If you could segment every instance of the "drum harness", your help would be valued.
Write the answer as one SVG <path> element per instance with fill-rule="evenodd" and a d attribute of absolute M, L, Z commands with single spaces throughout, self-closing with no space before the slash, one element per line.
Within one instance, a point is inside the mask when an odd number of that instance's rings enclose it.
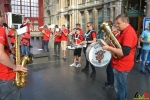
<path fill-rule="evenodd" d="M 94 30 L 91 30 L 87 31 L 84 35 L 84 39 L 86 42 L 88 37 L 89 38 L 88 36 L 93 32 L 94 32 Z M 87 46 L 87 44 L 84 44 L 86 45 L 82 46 L 86 48 Z"/>

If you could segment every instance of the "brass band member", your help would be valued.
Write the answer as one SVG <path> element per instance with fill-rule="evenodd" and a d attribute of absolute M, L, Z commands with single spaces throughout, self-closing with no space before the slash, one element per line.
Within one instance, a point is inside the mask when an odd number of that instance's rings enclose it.
<path fill-rule="evenodd" d="M 113 70 L 112 63 L 111 60 L 107 66 L 106 70 L 107 78 L 107 82 L 106 82 L 104 87 L 102 88 L 105 90 L 107 90 L 114 87 L 114 75 Z M 116 25 L 113 25 L 112 27 L 112 31 L 115 37 L 118 38 L 119 38 L 120 32 L 118 30 Z"/>
<path fill-rule="evenodd" d="M 21 55 L 25 55 L 29 56 L 29 45 L 30 41 L 29 43 L 30 39 L 30 35 L 27 31 L 26 33 L 22 34 L 21 45 Z"/>
<path fill-rule="evenodd" d="M 69 66 L 81 67 L 81 54 L 82 48 L 76 48 L 74 51 L 74 60 L 73 64 L 72 64 Z M 73 33 L 73 38 L 75 46 L 76 45 L 80 45 L 81 41 L 83 41 L 83 37 L 80 33 L 81 29 L 80 28 L 76 28 L 76 31 L 74 35 Z M 78 56 L 78 63 L 76 66 L 76 60 Z"/>
<path fill-rule="evenodd" d="M 9 30 L 8 35 L 8 36 L 10 39 L 11 45 L 14 46 L 15 36 L 14 31 L 12 30 Z M 13 29 L 15 28 L 13 24 L 11 27 Z"/>
<path fill-rule="evenodd" d="M 127 92 L 126 79 L 127 75 L 130 71 L 134 65 L 134 56 L 136 48 L 137 40 L 136 32 L 135 31 L 131 25 L 129 23 L 129 19 L 125 14 L 121 14 L 116 17 L 116 27 L 117 25 L 119 32 L 120 30 L 120 36 L 118 37 L 118 41 L 120 44 L 122 48 L 115 48 L 111 46 L 105 45 L 107 46 L 103 46 L 104 51 L 105 50 L 108 50 L 115 54 L 119 56 L 121 56 L 121 58 L 119 59 L 112 57 L 112 65 L 114 73 L 114 84 L 117 95 L 117 99 L 115 100 L 126 100 L 127 98 Z"/>
<path fill-rule="evenodd" d="M 9 51 L 7 36 L 5 32 L 5 29 L 3 27 L 4 19 L 4 15 L 2 11 L 0 9 L 0 34 L 1 32 L 0 37 L 0 100 L 20 100 L 21 98 L 20 94 L 20 90 L 17 86 L 13 84 L 13 81 L 15 77 L 15 75 L 14 71 L 20 71 L 27 72 L 27 69 L 23 67 L 20 65 L 13 65 L 15 64 L 11 61 Z"/>
<path fill-rule="evenodd" d="M 60 54 L 60 49 L 61 37 L 60 30 L 58 26 L 58 25 L 55 26 L 54 35 L 54 56 L 58 56 L 59 58 Z"/>
<path fill-rule="evenodd" d="M 68 32 L 69 32 L 67 28 L 66 29 L 65 25 L 62 25 L 61 36 L 61 45 L 63 53 L 63 58 L 66 59 L 66 49 L 68 37 Z"/>
<path fill-rule="evenodd" d="M 86 50 L 89 44 L 96 42 L 96 33 L 93 29 L 93 24 L 90 22 L 87 23 L 88 30 L 85 34 L 84 37 L 84 41 L 80 43 L 83 44 L 87 44 L 86 47 L 83 48 L 85 56 L 85 59 L 86 57 Z M 92 73 L 91 73 L 90 77 L 92 77 L 96 75 L 96 71 L 94 66 L 93 66 L 86 58 L 86 64 L 85 68 L 82 69 L 83 73 L 85 71 L 89 71 L 89 64 L 90 64 L 92 69 Z"/>
<path fill-rule="evenodd" d="M 42 31 L 43 35 L 42 45 L 42 49 L 45 51 L 49 52 L 48 44 L 49 42 L 50 35 L 50 31 L 47 26 L 48 25 L 44 25 L 44 30 Z M 46 50 L 45 49 L 46 47 Z"/>

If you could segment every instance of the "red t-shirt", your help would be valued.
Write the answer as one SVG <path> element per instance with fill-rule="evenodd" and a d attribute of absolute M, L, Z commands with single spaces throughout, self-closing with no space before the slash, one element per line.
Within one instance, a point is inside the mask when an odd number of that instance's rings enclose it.
<path fill-rule="evenodd" d="M 50 36 L 50 31 L 51 30 L 47 29 L 43 31 L 45 31 L 45 34 L 43 34 L 43 40 L 46 40 L 44 41 L 49 40 Z M 46 36 L 46 34 L 47 34 L 47 35 Z"/>
<path fill-rule="evenodd" d="M 21 45 L 24 46 L 25 46 L 24 44 L 25 42 L 26 46 L 29 46 L 29 40 L 26 39 L 30 39 L 30 34 L 28 33 L 26 33 L 22 35 L 25 37 L 22 38 Z"/>
<path fill-rule="evenodd" d="M 68 29 L 64 29 L 63 32 L 61 33 L 61 41 L 67 41 L 68 38 L 68 36 L 66 36 L 65 34 L 68 34 Z M 64 34 L 64 33 L 66 33 Z M 63 33 L 64 32 L 64 33 Z"/>
<path fill-rule="evenodd" d="M 15 39 L 14 32 L 13 30 L 9 30 L 8 35 L 9 38 L 10 36 L 10 42 L 13 43 L 14 43 Z"/>
<path fill-rule="evenodd" d="M 115 37 L 118 39 L 120 37 L 120 33 L 116 31 L 114 32 L 113 32 Z"/>
<path fill-rule="evenodd" d="M 57 32 L 55 29 L 54 35 L 55 39 L 54 37 L 54 42 L 61 42 L 61 36 L 58 34 L 60 34 L 58 30 Z M 59 30 L 60 30 L 60 29 L 59 28 Z"/>
<path fill-rule="evenodd" d="M 96 32 L 94 30 L 91 34 L 92 39 L 93 38 L 96 38 Z"/>
<path fill-rule="evenodd" d="M 12 69 L 6 66 L 1 63 L 0 64 L 0 79 L 3 80 L 7 80 L 5 79 L 10 80 L 15 77 L 15 74 Z M 7 47 L 8 47 L 8 41 L 7 38 L 8 40 L 6 33 L 5 34 L 5 29 L 4 28 L 0 26 L 0 44 L 2 44 Z M 5 53 L 10 57 L 9 51 L 6 49 L 4 49 Z"/>
<path fill-rule="evenodd" d="M 83 34 L 83 30 L 81 28 L 80 33 L 81 36 Z"/>
<path fill-rule="evenodd" d="M 121 46 L 122 45 L 131 47 L 131 51 L 130 51 L 129 55 L 121 57 L 120 59 L 115 59 L 113 56 L 112 60 L 112 64 L 113 68 L 114 68 L 119 71 L 123 72 L 126 71 L 130 71 L 132 68 L 134 64 L 134 56 L 136 48 L 137 40 L 137 36 L 135 31 L 130 25 L 126 27 L 125 30 L 120 33 L 120 38 L 119 36 L 118 40 Z"/>
<path fill-rule="evenodd" d="M 75 44 L 79 44 L 82 43 L 80 42 L 84 40 L 82 35 L 74 34 L 74 40 Z"/>

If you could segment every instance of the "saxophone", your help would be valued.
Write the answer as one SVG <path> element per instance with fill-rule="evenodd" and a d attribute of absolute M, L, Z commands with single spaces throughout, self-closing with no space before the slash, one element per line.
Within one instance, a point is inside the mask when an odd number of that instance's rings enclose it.
<path fill-rule="evenodd" d="M 121 45 L 120 44 L 114 35 L 111 29 L 111 28 L 113 24 L 111 21 L 107 21 L 103 22 L 100 26 L 101 30 L 107 34 L 108 35 L 106 39 L 105 40 L 106 43 L 111 46 L 115 48 L 121 48 Z M 122 57 L 117 55 L 113 53 L 112 52 L 113 57 L 118 59 Z"/>
<path fill-rule="evenodd" d="M 20 57 L 20 46 L 19 37 L 17 32 L 16 29 L 11 29 L 13 28 L 8 27 L 8 25 L 4 23 L 3 25 L 8 28 L 14 31 L 15 33 L 15 44 L 14 42 L 15 46 L 15 64 L 18 64 L 24 66 L 22 67 L 26 67 L 26 63 L 27 65 L 30 61 L 30 58 L 28 56 L 24 55 Z M 26 83 L 26 78 L 27 74 L 28 73 L 19 71 L 14 73 L 16 74 L 14 81 L 13 80 L 13 85 L 14 83 L 17 87 L 21 88 L 24 87 Z"/>

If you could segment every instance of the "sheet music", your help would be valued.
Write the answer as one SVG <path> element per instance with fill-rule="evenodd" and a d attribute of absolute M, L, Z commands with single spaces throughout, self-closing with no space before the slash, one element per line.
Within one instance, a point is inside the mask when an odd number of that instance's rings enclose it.
<path fill-rule="evenodd" d="M 59 31 L 59 28 L 56 28 L 56 31 Z"/>
<path fill-rule="evenodd" d="M 27 26 L 24 27 L 16 30 L 18 34 L 19 35 L 20 35 L 27 32 Z"/>

